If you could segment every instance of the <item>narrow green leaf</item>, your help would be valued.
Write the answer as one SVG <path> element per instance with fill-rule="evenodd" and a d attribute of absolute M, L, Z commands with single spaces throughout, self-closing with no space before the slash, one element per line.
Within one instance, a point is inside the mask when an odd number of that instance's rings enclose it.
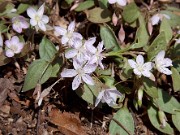
<path fill-rule="evenodd" d="M 163 110 L 163 111 L 171 114 L 175 114 L 175 110 L 176 110 L 180 109 L 180 103 L 172 96 L 168 94 L 168 93 L 161 89 L 158 89 L 158 99 L 159 100 L 154 100 L 155 103 L 157 101 L 157 103 L 161 110 Z"/>
<path fill-rule="evenodd" d="M 166 41 L 168 44 L 171 39 L 173 35 L 171 27 L 167 19 L 164 17 L 161 23 L 160 30 L 160 32 L 163 32 L 164 31 L 166 39 Z"/>
<path fill-rule="evenodd" d="M 81 2 L 77 8 L 74 10 L 79 12 L 82 11 L 83 11 L 94 6 L 95 4 L 94 5 L 94 0 L 86 0 L 88 1 Z"/>
<path fill-rule="evenodd" d="M 126 130 L 127 130 L 128 130 L 129 133 L 133 135 L 134 133 L 134 122 L 133 118 L 131 114 L 128 110 L 128 109 L 124 107 L 120 109 L 119 109 L 113 117 L 113 119 L 115 119 L 117 122 L 113 121 L 115 120 L 111 120 L 109 128 L 109 131 L 111 135 L 118 135 L 116 134 L 123 135 L 129 135 Z M 124 127 L 123 129 L 119 124 L 118 126 L 118 124 L 117 121 L 118 122 Z M 124 131 L 124 128 L 127 129 L 125 130 Z"/>
<path fill-rule="evenodd" d="M 10 62 L 11 60 L 11 59 L 5 56 L 3 52 L 1 52 L 0 55 L 0 66 L 2 66 Z M 0 48 L 0 50 L 1 49 L 3 48 Z M 3 50 L 1 50 L 1 51 L 2 51 Z"/>
<path fill-rule="evenodd" d="M 108 0 L 98 0 L 99 4 L 100 7 L 104 9 L 104 8 L 108 8 Z"/>
<path fill-rule="evenodd" d="M 149 47 L 147 51 L 148 59 L 150 61 L 162 50 L 166 50 L 166 46 L 167 46 L 165 34 L 164 32 L 161 32 L 154 40 L 150 46 Z"/>
<path fill-rule="evenodd" d="M 60 69 L 62 65 L 62 63 L 63 63 L 61 58 L 59 57 L 58 57 L 53 61 L 52 66 L 52 72 L 51 77 L 57 77 Z"/>
<path fill-rule="evenodd" d="M 53 66 L 49 65 L 49 63 L 42 59 L 38 59 L 40 60 L 36 60 L 29 66 L 28 71 L 26 75 L 25 80 L 22 91 L 24 92 L 29 90 L 35 88 L 36 85 L 39 81 L 42 84 L 49 79 L 50 76 L 52 72 L 51 69 L 52 71 L 52 67 Z"/>
<path fill-rule="evenodd" d="M 163 128 L 162 129 L 158 118 L 158 112 L 157 108 L 153 107 L 155 106 L 150 106 L 148 109 L 148 116 L 152 125 L 157 129 L 162 132 L 166 134 L 173 135 L 174 133 L 173 129 L 172 129 L 168 123 L 165 124 L 167 125 Z"/>
<path fill-rule="evenodd" d="M 26 11 L 29 6 L 30 5 L 26 4 L 21 3 L 18 7 L 17 9 L 17 13 L 20 14 Z"/>
<path fill-rule="evenodd" d="M 175 126 L 179 131 L 180 133 L 180 112 L 176 112 L 176 113 L 172 115 L 172 119 L 173 123 Z"/>
<path fill-rule="evenodd" d="M 44 36 L 40 44 L 39 49 L 40 58 L 45 60 L 51 62 L 55 56 L 55 55 L 57 52 L 57 51 L 54 45 L 50 40 L 45 37 Z"/>
<path fill-rule="evenodd" d="M 107 9 L 103 9 L 98 7 L 94 8 L 92 10 L 88 10 L 86 13 L 87 15 L 87 19 L 92 22 L 95 23 L 103 23 L 111 21 L 111 17 L 112 15 L 111 11 Z"/>
<path fill-rule="evenodd" d="M 112 49 L 114 51 L 120 50 L 120 46 L 119 45 L 116 37 L 112 29 L 107 25 L 103 26 L 101 24 L 100 29 L 100 34 L 101 38 L 103 41 L 106 49 L 109 50 L 107 49 Z"/>
<path fill-rule="evenodd" d="M 140 13 L 138 8 L 135 3 L 131 3 L 126 6 L 125 7 L 122 14 L 123 17 L 126 22 L 131 23 L 133 22 L 139 17 Z"/>
<path fill-rule="evenodd" d="M 64 0 L 68 3 L 66 4 L 72 4 L 74 0 Z"/>
<path fill-rule="evenodd" d="M 180 75 L 176 68 L 173 67 L 171 68 L 172 74 L 173 88 L 175 92 L 180 91 Z"/>

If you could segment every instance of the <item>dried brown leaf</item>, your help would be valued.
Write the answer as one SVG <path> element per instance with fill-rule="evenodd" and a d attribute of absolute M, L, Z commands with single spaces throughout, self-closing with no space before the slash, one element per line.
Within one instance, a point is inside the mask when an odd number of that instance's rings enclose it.
<path fill-rule="evenodd" d="M 58 126 L 58 129 L 63 133 L 67 135 L 86 135 L 86 134 L 82 126 L 81 127 L 81 122 L 79 118 L 79 117 L 74 114 L 66 112 L 61 112 L 57 109 L 51 109 L 53 110 L 49 113 L 50 121 L 50 122 Z"/>

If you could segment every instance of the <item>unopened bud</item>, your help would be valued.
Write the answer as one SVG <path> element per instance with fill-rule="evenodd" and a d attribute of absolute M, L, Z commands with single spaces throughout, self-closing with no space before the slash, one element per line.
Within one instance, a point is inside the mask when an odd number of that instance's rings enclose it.
<path fill-rule="evenodd" d="M 164 112 L 160 110 L 158 112 L 158 117 L 160 122 L 162 126 L 162 128 L 166 127 L 166 123 L 167 119 Z"/>
<path fill-rule="evenodd" d="M 141 87 L 138 91 L 138 106 L 141 107 L 142 105 L 143 92 L 143 89 Z"/>
<path fill-rule="evenodd" d="M 118 22 L 118 18 L 115 13 L 113 13 L 112 20 L 114 26 L 116 26 Z"/>

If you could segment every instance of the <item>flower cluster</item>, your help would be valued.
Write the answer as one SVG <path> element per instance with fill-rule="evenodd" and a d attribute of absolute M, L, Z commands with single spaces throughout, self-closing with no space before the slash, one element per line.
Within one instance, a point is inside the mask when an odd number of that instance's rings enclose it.
<path fill-rule="evenodd" d="M 143 76 L 147 77 L 154 81 L 155 81 L 155 77 L 154 76 L 150 71 L 152 70 L 153 66 L 154 64 L 154 66 L 158 71 L 167 75 L 171 75 L 173 73 L 166 67 L 172 66 L 172 60 L 168 58 L 164 58 L 165 56 L 165 51 L 163 50 L 158 53 L 153 61 L 155 62 L 155 64 L 151 62 L 148 62 L 144 63 L 144 59 L 142 55 L 138 55 L 136 58 L 136 63 L 134 60 L 130 59 L 128 61 L 129 65 L 133 68 L 134 75 L 135 74 L 140 77 Z"/>

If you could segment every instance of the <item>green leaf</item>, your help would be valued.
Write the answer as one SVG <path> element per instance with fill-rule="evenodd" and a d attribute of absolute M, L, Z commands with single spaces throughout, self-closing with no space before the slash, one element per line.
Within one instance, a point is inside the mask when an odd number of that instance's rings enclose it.
<path fill-rule="evenodd" d="M 146 23 L 143 16 L 141 14 L 138 19 L 139 21 L 139 28 L 137 30 L 135 40 L 136 41 L 138 42 L 134 44 L 130 47 L 133 49 L 138 48 L 144 47 L 143 46 L 147 45 L 149 37 L 149 35 L 146 27 Z"/>
<path fill-rule="evenodd" d="M 180 112 L 176 112 L 176 113 L 172 115 L 172 119 L 173 123 L 175 126 L 179 131 L 180 133 Z"/>
<path fill-rule="evenodd" d="M 99 4 L 100 7 L 104 9 L 104 8 L 108 8 L 108 0 L 98 0 Z"/>
<path fill-rule="evenodd" d="M 66 4 L 72 4 L 74 0 L 64 0 L 68 3 Z"/>
<path fill-rule="evenodd" d="M 179 85 L 180 81 L 180 75 L 176 68 L 172 67 L 171 69 L 172 73 L 171 77 L 172 75 L 173 87 L 173 88 L 175 92 L 180 91 L 180 83 Z"/>
<path fill-rule="evenodd" d="M 168 44 L 171 39 L 173 35 L 171 27 L 167 19 L 164 17 L 161 23 L 160 30 L 160 32 L 163 32 L 164 31 L 166 39 L 166 41 Z"/>
<path fill-rule="evenodd" d="M 101 24 L 100 29 L 100 34 L 101 38 L 103 41 L 106 49 L 109 50 L 107 49 L 112 49 L 114 51 L 120 50 L 120 46 L 119 45 L 116 37 L 112 29 L 107 25 L 103 26 Z"/>
<path fill-rule="evenodd" d="M 175 114 L 175 110 L 176 110 L 180 109 L 180 103 L 172 96 L 168 94 L 168 93 L 161 89 L 158 89 L 158 99 L 153 101 L 156 102 L 158 104 L 159 108 L 165 112 L 172 114 Z"/>
<path fill-rule="evenodd" d="M 113 117 L 113 119 L 115 119 L 117 122 L 113 121 L 115 120 L 111 120 L 109 128 L 109 131 L 111 135 L 129 135 L 121 126 L 116 123 L 119 122 L 119 124 L 120 122 L 122 126 L 127 129 L 129 133 L 133 135 L 134 133 L 134 123 L 133 118 L 131 114 L 128 110 L 128 109 L 124 107 L 120 109 L 119 109 Z"/>
<path fill-rule="evenodd" d="M 101 90 L 102 90 L 102 83 L 97 79 L 93 78 L 93 79 L 95 83 L 95 85 L 89 85 L 84 83 L 83 86 L 83 87 L 78 88 L 76 91 L 77 95 L 81 97 L 82 99 L 91 104 L 94 105 L 94 104 L 96 100 L 96 98 Z"/>
<path fill-rule="evenodd" d="M 52 72 L 51 77 L 57 77 L 62 64 L 63 63 L 61 58 L 59 57 L 58 57 L 53 61 L 52 66 Z"/>
<path fill-rule="evenodd" d="M 161 32 L 154 40 L 152 43 L 149 47 L 147 51 L 148 60 L 150 61 L 162 50 L 166 50 L 166 46 L 167 46 L 165 34 L 164 32 Z"/>
<path fill-rule="evenodd" d="M 158 111 L 154 106 L 150 106 L 148 109 L 148 116 L 152 125 L 157 129 L 162 132 L 166 134 L 173 135 L 174 133 L 173 129 L 172 129 L 168 123 L 165 124 L 167 125 L 163 128 L 162 129 L 158 118 Z"/>
<path fill-rule="evenodd" d="M 2 23 L 0 25 L 0 32 L 3 33 L 8 31 L 8 27 Z"/>
<path fill-rule="evenodd" d="M 138 8 L 135 3 L 131 3 L 126 6 L 125 7 L 122 14 L 123 17 L 126 22 L 131 23 L 133 22 L 139 17 L 140 13 Z"/>
<path fill-rule="evenodd" d="M 8 63 L 12 60 L 4 55 L 4 53 L 3 52 L 0 52 L 0 66 L 6 65 Z M 0 49 L 2 49 L 1 46 Z M 1 50 L 2 51 L 2 50 Z"/>
<path fill-rule="evenodd" d="M 103 79 L 105 84 L 109 87 L 114 87 L 115 79 L 114 77 L 108 76 L 101 76 L 99 77 Z"/>
<path fill-rule="evenodd" d="M 45 37 L 44 36 L 40 44 L 39 49 L 40 58 L 45 60 L 51 62 L 55 56 L 57 52 L 57 51 L 54 45 L 50 40 Z"/>
<path fill-rule="evenodd" d="M 94 6 L 95 5 L 94 0 L 86 0 L 88 1 L 81 2 L 77 8 L 74 10 L 79 12 L 82 11 L 83 11 Z"/>
<path fill-rule="evenodd" d="M 180 26 L 180 14 L 179 16 L 177 12 L 177 15 L 176 12 L 172 12 L 167 10 L 163 10 L 161 11 L 160 12 L 160 13 L 168 15 L 170 18 L 169 20 L 168 18 L 168 21 L 171 27 L 175 28 L 176 26 Z"/>
<path fill-rule="evenodd" d="M 29 90 L 35 88 L 35 87 L 38 82 L 42 84 L 49 79 L 50 76 L 52 72 L 52 65 L 49 65 L 49 63 L 42 59 L 38 59 L 40 60 L 36 60 L 29 66 L 28 71 L 26 75 L 24 85 L 22 91 L 24 92 Z"/>
<path fill-rule="evenodd" d="M 17 13 L 20 14 L 26 11 L 29 6 L 29 4 L 25 4 L 21 3 L 18 7 L 17 9 Z"/>
<path fill-rule="evenodd" d="M 91 9 L 93 10 L 89 10 L 85 13 L 87 14 L 87 18 L 90 22 L 97 23 L 103 23 L 111 21 L 112 12 L 111 14 L 110 10 L 106 9 L 104 9 L 96 7 L 97 8 Z"/>
<path fill-rule="evenodd" d="M 158 90 L 155 85 L 155 83 L 148 78 L 143 77 L 143 84 L 145 89 L 143 90 L 147 93 L 146 94 L 155 99 L 159 98 L 158 97 Z"/>

